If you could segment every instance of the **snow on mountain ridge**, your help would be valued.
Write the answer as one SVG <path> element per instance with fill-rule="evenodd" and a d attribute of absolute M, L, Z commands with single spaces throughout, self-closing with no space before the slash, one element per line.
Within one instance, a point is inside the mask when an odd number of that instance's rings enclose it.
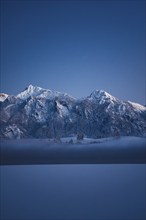
<path fill-rule="evenodd" d="M 118 100 L 117 98 L 116 100 L 116 98 L 105 91 L 103 90 L 95 90 L 90 94 L 89 99 L 93 99 L 91 100 L 95 99 L 96 101 L 96 99 L 100 100 L 99 103 L 100 104 L 102 104 L 106 101 L 110 101 L 112 103 Z"/>
<path fill-rule="evenodd" d="M 48 89 L 44 89 L 40 87 L 36 86 L 34 86 L 30 84 L 23 92 L 19 93 L 16 97 L 22 99 L 22 100 L 26 100 L 28 98 L 32 96 L 40 98 L 43 98 L 52 99 L 56 97 L 68 98 L 75 99 L 75 98 L 71 96 L 66 93 L 56 92 L 58 91 L 53 91 Z"/>
<path fill-rule="evenodd" d="M 67 101 L 68 99 L 75 100 L 73 101 L 78 100 L 72 96 L 66 93 L 62 93 L 57 91 L 54 91 L 47 89 L 42 88 L 37 86 L 33 86 L 31 83 L 26 89 L 15 96 L 17 98 L 21 98 L 19 99 L 25 100 L 30 97 L 35 97 L 40 98 L 51 99 L 58 98 L 62 100 L 63 101 Z M 113 96 L 107 92 L 103 90 L 99 90 L 95 89 L 88 97 L 77 99 L 80 100 L 81 101 L 87 99 L 92 101 L 97 100 L 99 104 L 103 104 L 106 102 L 110 103 L 110 105 L 109 107 L 115 103 L 116 102 L 117 102 L 122 105 L 123 105 L 124 102 Z M 133 103 L 135 102 L 128 101 L 129 104 L 138 111 L 145 111 L 146 109 L 146 107 L 137 103 Z M 4 93 L 0 93 L 0 102 L 2 102 L 10 95 L 8 95 Z"/>
<path fill-rule="evenodd" d="M 0 102 L 6 101 L 5 100 L 8 96 L 8 94 L 2 93 L 0 93 Z"/>
<path fill-rule="evenodd" d="M 41 94 L 45 91 L 47 90 L 40 88 L 42 87 L 36 87 L 32 85 L 29 85 L 23 92 L 19 93 L 16 97 L 24 100 L 30 97 L 31 96 L 37 96 Z"/>
<path fill-rule="evenodd" d="M 141 105 L 140 104 L 129 101 L 128 102 L 131 106 L 132 104 L 132 108 L 133 107 L 138 111 L 146 111 L 146 107 Z"/>

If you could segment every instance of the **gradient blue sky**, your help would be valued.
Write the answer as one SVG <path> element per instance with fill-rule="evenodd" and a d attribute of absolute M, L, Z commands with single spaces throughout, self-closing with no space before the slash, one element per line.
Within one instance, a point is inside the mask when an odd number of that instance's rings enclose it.
<path fill-rule="evenodd" d="M 1 91 L 10 94 L 17 94 L 30 84 L 63 92 L 67 92 L 76 97 L 83 97 L 89 95 L 94 89 L 103 89 L 115 96 L 124 100 L 129 100 L 145 104 L 145 1 L 141 0 L 95 1 L 16 1 L 1 1 Z"/>

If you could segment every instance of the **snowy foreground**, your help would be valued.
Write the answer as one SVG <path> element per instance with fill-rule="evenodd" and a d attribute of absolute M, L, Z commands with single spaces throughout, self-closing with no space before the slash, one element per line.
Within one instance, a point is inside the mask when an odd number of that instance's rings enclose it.
<path fill-rule="evenodd" d="M 92 139 L 86 138 L 79 142 L 74 138 L 66 138 L 62 138 L 60 142 L 52 140 L 46 139 L 32 139 L 10 140 L 1 140 L 1 144 L 0 148 L 1 152 L 1 165 L 16 164 L 81 164 L 112 163 L 146 163 L 146 138 L 134 137 L 105 138 L 101 139 Z"/>

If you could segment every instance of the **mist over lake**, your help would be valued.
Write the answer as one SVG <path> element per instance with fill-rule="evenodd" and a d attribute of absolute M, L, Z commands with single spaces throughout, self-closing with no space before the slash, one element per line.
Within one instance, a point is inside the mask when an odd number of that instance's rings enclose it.
<path fill-rule="evenodd" d="M 110 137 L 112 138 L 95 139 L 91 139 L 85 138 L 84 140 L 78 141 L 75 139 L 66 138 L 62 138 L 61 143 L 55 143 L 54 140 L 44 139 L 33 139 L 11 140 L 2 140 L 0 146 L 1 153 L 0 164 L 3 165 L 8 165 L 39 164 L 104 164 L 102 163 L 109 164 L 138 163 L 146 163 L 146 139 L 138 137 L 118 137 L 120 138 Z M 72 140 L 72 143 L 69 141 Z"/>

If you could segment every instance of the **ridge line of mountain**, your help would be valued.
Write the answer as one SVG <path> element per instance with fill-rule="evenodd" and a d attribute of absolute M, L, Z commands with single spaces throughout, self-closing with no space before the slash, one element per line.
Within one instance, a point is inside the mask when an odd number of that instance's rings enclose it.
<path fill-rule="evenodd" d="M 66 93 L 62 93 L 29 85 L 27 88 L 16 96 L 4 94 L 0 94 L 0 115 L 1 113 L 0 122 L 1 126 L 0 131 L 0 138 L 9 138 L 7 139 L 16 138 L 58 138 L 68 136 L 76 135 L 77 133 L 81 133 L 88 137 L 96 138 L 114 136 L 146 136 L 146 107 L 130 101 L 123 101 L 111 95 L 103 90 L 95 90 L 87 97 L 79 99 L 74 98 Z"/>
<path fill-rule="evenodd" d="M 7 97 L 12 96 L 22 99 L 26 99 L 30 97 L 30 96 L 37 97 L 41 97 L 49 98 L 49 94 L 50 96 L 52 95 L 57 96 L 62 95 L 70 97 L 76 100 L 80 100 L 88 98 L 90 99 L 93 98 L 101 98 L 99 97 L 103 96 L 112 100 L 118 100 L 123 102 L 127 102 L 122 100 L 119 100 L 121 99 L 115 97 L 104 90 L 102 89 L 99 90 L 95 89 L 89 96 L 80 98 L 76 98 L 66 93 L 55 91 L 49 89 L 45 89 L 41 87 L 37 86 L 32 86 L 34 85 L 30 84 L 21 92 L 16 95 L 13 95 L 4 93 L 0 93 L 0 102 L 3 102 Z M 146 107 L 146 106 L 143 105 L 136 102 L 130 101 L 126 101 L 128 102 L 131 103 Z M 43 93 L 44 95 L 44 96 L 42 95 Z M 46 94 L 46 97 L 45 96 Z"/>

